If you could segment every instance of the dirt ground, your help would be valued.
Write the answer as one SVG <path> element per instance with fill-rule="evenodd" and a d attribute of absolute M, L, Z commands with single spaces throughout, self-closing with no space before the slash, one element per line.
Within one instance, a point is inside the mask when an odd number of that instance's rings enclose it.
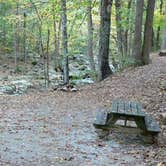
<path fill-rule="evenodd" d="M 142 103 L 145 110 L 160 122 L 159 114 L 166 111 L 166 92 L 161 89 L 161 81 L 166 79 L 166 57 L 159 57 L 153 54 L 152 59 L 152 64 L 141 67 L 127 69 L 120 73 L 118 73 L 102 82 L 91 85 L 80 87 L 79 92 L 45 91 L 41 91 L 34 89 L 29 89 L 28 93 L 18 96 L 3 95 L 0 97 L 0 166 L 78 166 L 149 166 L 156 166 L 158 163 L 166 161 L 166 149 L 163 145 L 149 144 L 145 144 L 141 135 L 137 133 L 125 131 L 123 129 L 115 130 L 111 130 L 106 139 L 100 139 L 95 129 L 92 125 L 95 117 L 96 109 L 104 107 L 110 107 L 113 100 L 118 98 L 126 100 L 138 101 Z"/>

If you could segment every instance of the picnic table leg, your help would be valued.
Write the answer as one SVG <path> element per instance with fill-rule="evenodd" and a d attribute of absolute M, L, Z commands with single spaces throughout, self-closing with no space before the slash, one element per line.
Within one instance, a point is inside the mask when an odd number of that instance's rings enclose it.
<path fill-rule="evenodd" d="M 109 114 L 107 123 L 108 123 L 109 126 L 111 126 L 115 124 L 119 117 L 119 116 L 113 114 Z"/>
<path fill-rule="evenodd" d="M 143 118 L 137 118 L 139 117 L 135 118 L 134 119 L 136 123 L 137 127 L 144 131 L 146 130 L 145 122 Z"/>
<path fill-rule="evenodd" d="M 127 118 L 125 118 L 124 125 L 125 126 L 127 126 Z"/>

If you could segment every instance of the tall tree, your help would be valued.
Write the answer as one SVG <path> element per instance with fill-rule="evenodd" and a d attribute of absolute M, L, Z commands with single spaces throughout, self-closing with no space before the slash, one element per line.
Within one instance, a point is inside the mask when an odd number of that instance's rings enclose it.
<path fill-rule="evenodd" d="M 136 12 L 135 27 L 134 41 L 133 50 L 133 56 L 135 60 L 136 64 L 140 65 L 142 63 L 141 60 L 141 56 L 142 40 L 142 26 L 143 10 L 144 0 L 137 0 L 136 8 Z"/>
<path fill-rule="evenodd" d="M 24 11 L 24 25 L 23 26 L 24 30 L 23 43 L 23 54 L 24 64 L 26 61 L 26 19 L 27 15 Z"/>
<path fill-rule="evenodd" d="M 142 57 L 142 64 L 145 65 L 150 63 L 150 56 L 151 46 L 152 30 L 153 18 L 154 14 L 155 0 L 148 0 L 147 7 L 146 21 L 145 23 L 144 38 L 143 44 Z"/>
<path fill-rule="evenodd" d="M 127 4 L 128 11 L 126 19 L 128 25 L 129 26 L 125 28 L 123 38 L 124 51 L 124 55 L 128 56 L 128 48 L 129 50 L 128 46 L 128 42 L 129 38 L 128 40 L 129 34 L 129 27 L 130 19 L 131 9 L 132 1 L 134 0 L 128 0 L 128 6 Z"/>
<path fill-rule="evenodd" d="M 162 37 L 162 43 L 161 48 L 162 50 L 166 50 L 166 26 L 165 24 L 163 31 L 163 36 L 162 34 L 163 39 Z M 165 6 L 165 22 L 166 20 L 166 4 Z"/>
<path fill-rule="evenodd" d="M 160 23 L 157 28 L 157 32 L 156 41 L 156 48 L 158 49 L 160 45 L 160 34 L 161 28 Z M 160 15 L 162 15 L 163 9 L 163 0 L 160 0 L 160 8 L 159 6 L 160 10 L 159 13 L 160 11 Z"/>
<path fill-rule="evenodd" d="M 109 52 L 110 34 L 111 16 L 111 14 L 112 0 L 101 0 L 100 3 L 100 26 L 99 43 L 99 52 L 98 56 L 99 74 L 99 80 L 102 80 L 109 76 L 112 72 L 109 65 Z"/>
<path fill-rule="evenodd" d="M 93 26 L 92 17 L 91 8 L 92 0 L 88 0 L 87 12 L 87 16 L 88 22 L 87 20 L 88 24 L 88 53 L 90 64 L 91 70 L 95 72 L 95 65 L 93 53 Z"/>
<path fill-rule="evenodd" d="M 121 14 L 121 0 L 115 0 L 116 15 L 116 24 L 117 38 L 117 43 L 120 54 L 123 56 L 123 32 L 121 22 L 122 21 Z"/>
<path fill-rule="evenodd" d="M 15 36 L 15 68 L 17 68 L 17 63 L 19 55 L 19 35 L 18 31 L 19 33 L 18 27 L 19 29 L 19 21 L 17 17 L 16 21 L 16 25 Z M 19 12 L 19 4 L 17 1 L 16 6 L 16 15 L 18 18 Z"/>
<path fill-rule="evenodd" d="M 66 6 L 66 0 L 61 0 L 61 4 L 62 16 L 62 42 L 63 58 L 63 70 L 64 80 L 64 84 L 68 84 L 69 82 L 69 70 L 68 57 L 68 53 L 67 38 L 67 21 Z"/>
<path fill-rule="evenodd" d="M 56 7 L 55 3 L 54 1 L 52 7 L 53 22 L 53 27 L 54 33 L 53 31 L 54 37 L 53 41 L 54 39 L 54 66 L 56 71 L 58 71 L 60 67 L 59 68 L 60 64 L 59 66 L 60 49 L 59 46 L 60 48 L 60 42 L 59 44 L 60 40 L 60 36 L 61 22 L 61 16 L 59 19 L 57 24 L 57 22 L 56 15 L 57 17 L 56 13 L 57 14 L 55 9 Z"/>

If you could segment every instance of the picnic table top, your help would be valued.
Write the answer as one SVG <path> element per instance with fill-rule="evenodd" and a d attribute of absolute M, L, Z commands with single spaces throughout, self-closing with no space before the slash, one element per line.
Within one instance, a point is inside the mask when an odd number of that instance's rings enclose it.
<path fill-rule="evenodd" d="M 111 109 L 109 109 L 108 113 L 118 114 L 122 114 L 128 116 L 126 115 L 131 116 L 138 116 L 145 117 L 146 115 L 142 110 L 141 112 L 142 108 L 142 105 L 139 103 L 137 103 L 129 101 L 128 101 L 117 100 L 113 101 Z"/>

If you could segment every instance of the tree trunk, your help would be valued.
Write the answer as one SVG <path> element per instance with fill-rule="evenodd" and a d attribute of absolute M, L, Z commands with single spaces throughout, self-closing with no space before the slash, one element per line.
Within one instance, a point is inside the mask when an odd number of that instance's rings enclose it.
<path fill-rule="evenodd" d="M 92 1 L 90 0 L 88 0 L 87 14 L 88 24 L 88 53 L 90 65 L 92 71 L 95 72 L 95 65 L 93 53 L 93 25 L 92 18 L 91 9 L 91 5 Z"/>
<path fill-rule="evenodd" d="M 133 56 L 135 60 L 136 64 L 141 65 L 142 61 L 141 63 L 141 55 L 142 39 L 142 26 L 143 10 L 144 0 L 137 0 L 136 9 L 136 13 L 135 28 L 134 42 L 133 49 Z"/>
<path fill-rule="evenodd" d="M 47 41 L 46 54 L 46 73 L 47 83 L 44 85 L 47 87 L 49 87 L 49 50 L 50 36 L 50 31 L 48 28 Z"/>
<path fill-rule="evenodd" d="M 156 42 L 156 48 L 159 49 L 160 43 L 160 33 L 161 29 L 160 24 L 157 29 L 157 33 Z M 163 12 L 162 8 L 163 10 L 163 0 L 160 0 L 160 15 L 162 15 L 162 10 Z"/>
<path fill-rule="evenodd" d="M 24 32 L 23 45 L 23 54 L 24 64 L 26 61 L 26 16 L 27 16 L 25 12 L 24 15 L 24 26 L 23 24 Z"/>
<path fill-rule="evenodd" d="M 98 56 L 99 74 L 99 80 L 102 80 L 109 76 L 112 72 L 109 66 L 109 50 L 110 32 L 111 18 L 110 16 L 111 14 L 112 0 L 101 0 L 100 3 L 100 26 L 99 43 L 99 52 Z"/>
<path fill-rule="evenodd" d="M 166 50 L 166 28 L 164 28 L 163 32 L 163 36 L 162 34 L 163 38 L 162 41 L 162 45 L 161 49 L 164 50 Z"/>
<path fill-rule="evenodd" d="M 19 39 L 18 26 L 19 26 L 18 23 L 20 21 L 16 20 L 16 24 L 15 35 L 15 70 L 17 67 L 17 63 L 19 55 Z M 18 16 L 19 12 L 18 14 L 19 10 L 19 5 L 20 4 L 16 3 L 16 16 Z"/>
<path fill-rule="evenodd" d="M 5 49 L 6 45 L 6 22 L 4 20 L 2 27 L 3 25 L 2 29 L 3 27 L 2 34 L 2 44 Z"/>
<path fill-rule="evenodd" d="M 58 63 L 59 51 L 58 47 L 57 34 L 57 26 L 56 21 L 55 8 L 55 4 L 53 4 L 53 22 L 54 36 L 54 67 L 56 71 L 58 68 Z"/>
<path fill-rule="evenodd" d="M 134 35 L 135 21 L 133 18 L 134 15 L 135 17 L 136 13 L 135 7 L 136 5 L 136 1 L 134 1 L 136 0 L 132 1 L 131 5 L 129 23 L 128 39 L 128 51 L 127 55 L 131 57 L 132 55 L 133 47 Z"/>
<path fill-rule="evenodd" d="M 64 80 L 64 84 L 68 84 L 69 82 L 69 69 L 68 58 L 68 54 L 67 39 L 67 22 L 66 7 L 66 0 L 61 0 L 62 17 L 62 42 L 63 58 L 63 68 Z"/>
<path fill-rule="evenodd" d="M 122 30 L 121 21 L 121 0 L 117 0 L 115 1 L 116 13 L 116 23 L 117 37 L 117 43 L 120 54 L 123 56 L 123 35 L 121 34 L 123 34 Z"/>
<path fill-rule="evenodd" d="M 151 46 L 152 30 L 153 18 L 154 14 L 155 0 L 148 0 L 147 9 L 146 20 L 145 24 L 144 37 L 143 47 L 142 56 L 142 64 L 145 65 L 150 63 L 150 56 Z"/>
<path fill-rule="evenodd" d="M 163 50 L 166 50 L 166 26 L 165 26 L 163 32 L 163 34 L 162 37 L 163 35 L 161 48 Z M 165 21 L 166 19 L 166 6 L 165 8 Z"/>
<path fill-rule="evenodd" d="M 128 37 L 129 27 L 127 27 L 124 32 L 123 37 L 123 48 L 124 50 L 123 51 L 125 56 L 128 56 Z M 131 10 L 130 12 L 131 8 L 132 0 L 129 0 L 128 5 L 128 15 L 126 19 L 129 26 L 130 18 L 130 14 Z"/>

